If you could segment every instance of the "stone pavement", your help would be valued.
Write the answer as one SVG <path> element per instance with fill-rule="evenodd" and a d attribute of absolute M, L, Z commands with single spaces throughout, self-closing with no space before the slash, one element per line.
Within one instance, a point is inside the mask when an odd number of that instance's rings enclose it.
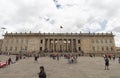
<path fill-rule="evenodd" d="M 51 59 L 52 58 L 46 57 L 40 57 L 38 60 L 38 62 L 34 62 L 34 58 L 32 57 L 24 59 L 23 59 L 19 61 L 14 64 L 11 65 L 4 68 L 0 68 L 0 78 L 38 78 L 39 67 L 43 65 L 45 67 L 46 75 L 47 73 L 47 78 L 120 78 L 120 63 L 119 65 L 117 57 L 115 61 L 111 60 L 110 63 L 110 70 L 104 70 L 104 59 L 101 57 L 97 57 L 93 58 L 89 57 L 79 57 L 78 59 L 78 63 L 74 64 L 69 64 L 67 63 L 67 59 L 65 59 L 62 57 L 59 61 Z M 0 60 L 4 60 L 8 58 L 8 56 L 6 56 L 0 55 Z M 14 56 L 12 56 L 13 58 L 11 59 L 14 59 Z"/>

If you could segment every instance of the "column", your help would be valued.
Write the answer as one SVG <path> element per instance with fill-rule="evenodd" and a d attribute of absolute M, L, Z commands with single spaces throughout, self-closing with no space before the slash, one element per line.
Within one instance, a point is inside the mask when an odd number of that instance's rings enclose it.
<path fill-rule="evenodd" d="M 44 45 L 45 49 L 44 49 L 46 52 L 47 48 L 47 39 L 45 39 L 45 47 Z"/>
<path fill-rule="evenodd" d="M 63 43 L 63 39 L 61 39 L 61 52 L 63 52 L 63 47 L 64 47 Z"/>
<path fill-rule="evenodd" d="M 55 50 L 55 39 L 53 39 L 53 53 Z"/>
<path fill-rule="evenodd" d="M 76 37 L 76 49 L 78 52 L 78 39 Z"/>
<path fill-rule="evenodd" d="M 71 39 L 71 50 L 73 53 L 73 39 Z"/>
<path fill-rule="evenodd" d="M 50 48 L 50 39 L 48 39 L 47 47 L 48 45 L 47 49 L 49 52 Z"/>
<path fill-rule="evenodd" d="M 44 51 L 45 49 L 45 39 L 43 39 L 43 44 L 42 45 Z"/>
<path fill-rule="evenodd" d="M 66 51 L 68 51 L 68 39 L 66 39 Z"/>

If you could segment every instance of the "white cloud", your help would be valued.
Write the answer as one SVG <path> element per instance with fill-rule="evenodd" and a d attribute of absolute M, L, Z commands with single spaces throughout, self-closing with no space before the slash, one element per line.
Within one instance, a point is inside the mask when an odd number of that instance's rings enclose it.
<path fill-rule="evenodd" d="M 61 31 L 62 32 L 81 32 L 79 31 L 86 32 L 90 32 L 88 31 L 95 32 L 109 32 L 113 31 L 115 35 L 120 32 L 119 30 L 120 28 L 120 5 L 119 6 L 120 1 L 118 0 L 76 0 L 0 0 L 0 27 L 6 27 L 8 32 L 30 32 L 28 31 L 36 32 L 40 32 L 38 31 L 45 32 L 60 32 L 60 28 L 58 27 L 62 24 L 63 28 Z M 119 39 L 120 37 L 118 36 L 119 35 L 115 36 L 116 45 L 118 45 L 120 46 L 118 37 Z"/>

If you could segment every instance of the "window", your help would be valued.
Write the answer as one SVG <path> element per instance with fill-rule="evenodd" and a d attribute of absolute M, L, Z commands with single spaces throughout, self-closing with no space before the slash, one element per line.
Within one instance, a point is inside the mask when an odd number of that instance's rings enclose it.
<path fill-rule="evenodd" d="M 5 47 L 5 51 L 7 51 L 7 49 L 9 48 Z"/>
<path fill-rule="evenodd" d="M 21 43 L 23 43 L 23 39 L 22 38 Z"/>
<path fill-rule="evenodd" d="M 11 43 L 13 43 L 13 39 L 11 39 Z"/>
<path fill-rule="evenodd" d="M 95 51 L 95 47 L 94 46 L 92 47 L 93 51 Z"/>
<path fill-rule="evenodd" d="M 109 50 L 107 46 L 106 48 L 107 52 Z"/>
<path fill-rule="evenodd" d="M 101 38 L 101 43 L 103 43 L 103 40 Z"/>
<path fill-rule="evenodd" d="M 27 46 L 25 46 L 25 50 L 27 50 Z"/>
<path fill-rule="evenodd" d="M 80 40 L 78 40 L 79 45 L 80 44 Z"/>
<path fill-rule="evenodd" d="M 26 43 L 27 45 L 28 41 L 26 38 Z"/>
<path fill-rule="evenodd" d="M 40 51 L 42 51 L 42 47 L 40 47 Z"/>
<path fill-rule="evenodd" d="M 22 47 L 19 48 L 22 50 Z"/>
<path fill-rule="evenodd" d="M 6 40 L 6 43 L 9 43 L 9 40 Z"/>
<path fill-rule="evenodd" d="M 112 40 L 110 38 L 110 43 L 112 43 Z"/>
<path fill-rule="evenodd" d="M 10 51 L 12 51 L 12 47 L 10 47 Z"/>
<path fill-rule="evenodd" d="M 107 43 L 107 39 L 106 38 L 105 43 Z"/>
<path fill-rule="evenodd" d="M 17 51 L 17 47 L 15 47 L 15 51 Z"/>
<path fill-rule="evenodd" d="M 100 41 L 102 40 L 98 39 L 98 43 L 102 42 Z"/>
<path fill-rule="evenodd" d="M 113 47 L 111 47 L 111 51 L 113 51 Z"/>
<path fill-rule="evenodd" d="M 19 40 L 17 38 L 16 43 L 19 43 Z"/>
<path fill-rule="evenodd" d="M 102 47 L 102 51 L 104 51 L 104 47 Z"/>
<path fill-rule="evenodd" d="M 41 40 L 41 45 L 43 42 L 43 40 Z"/>
<path fill-rule="evenodd" d="M 98 39 L 97 38 L 96 43 L 99 43 Z"/>
<path fill-rule="evenodd" d="M 94 43 L 94 40 L 92 38 L 91 42 Z"/>
<path fill-rule="evenodd" d="M 81 51 L 81 47 L 79 47 L 79 51 Z"/>
<path fill-rule="evenodd" d="M 97 46 L 97 51 L 99 51 L 99 46 Z"/>

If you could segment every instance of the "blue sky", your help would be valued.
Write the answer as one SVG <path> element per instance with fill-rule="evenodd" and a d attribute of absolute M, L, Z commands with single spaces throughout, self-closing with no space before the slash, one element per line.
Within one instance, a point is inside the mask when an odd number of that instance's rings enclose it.
<path fill-rule="evenodd" d="M 0 0 L 0 27 L 4 27 L 7 29 L 4 31 L 13 32 L 30 32 L 28 31 L 37 32 L 60 32 L 60 25 L 64 26 L 61 32 L 84 32 L 102 32 L 106 33 L 113 32 L 113 33 L 115 36 L 115 42 L 116 46 L 120 46 L 120 39 L 119 41 L 120 35 L 120 0 Z M 0 32 L 2 35 L 2 30 L 0 29 L 1 32 Z"/>

